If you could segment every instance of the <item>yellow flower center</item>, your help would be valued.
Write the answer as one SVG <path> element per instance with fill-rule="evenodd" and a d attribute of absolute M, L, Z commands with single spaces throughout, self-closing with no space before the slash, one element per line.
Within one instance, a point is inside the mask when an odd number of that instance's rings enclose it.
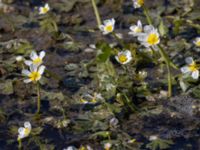
<path fill-rule="evenodd" d="M 137 1 L 140 6 L 142 6 L 144 4 L 144 0 L 139 0 Z"/>
<path fill-rule="evenodd" d="M 138 27 L 136 27 L 135 30 L 136 33 L 138 33 L 142 32 L 142 29 Z"/>
<path fill-rule="evenodd" d="M 78 149 L 81 150 L 85 150 L 87 149 L 83 146 L 82 146 Z"/>
<path fill-rule="evenodd" d="M 25 128 L 24 131 L 25 136 L 28 136 L 30 132 L 30 129 L 29 128 Z"/>
<path fill-rule="evenodd" d="M 189 65 L 189 69 L 191 72 L 195 72 L 194 71 L 198 70 L 197 66 L 195 62 L 193 62 L 193 63 Z"/>
<path fill-rule="evenodd" d="M 109 25 L 105 27 L 105 30 L 108 32 L 112 32 L 113 30 L 113 26 L 111 25 Z"/>
<path fill-rule="evenodd" d="M 122 63 L 126 62 L 128 59 L 126 56 L 127 55 L 122 54 L 118 56 L 119 61 Z"/>
<path fill-rule="evenodd" d="M 31 74 L 29 76 L 30 80 L 35 82 L 39 80 L 41 76 L 39 72 L 31 72 Z"/>
<path fill-rule="evenodd" d="M 43 6 L 42 10 L 41 10 L 44 15 L 46 13 L 50 10 L 48 8 L 44 7 Z"/>
<path fill-rule="evenodd" d="M 33 60 L 33 64 L 41 64 L 42 63 L 42 59 L 38 57 L 39 58 L 37 58 Z"/>
<path fill-rule="evenodd" d="M 151 33 L 150 35 L 149 33 L 147 40 L 148 44 L 153 45 L 155 45 L 159 43 L 159 38 L 157 34 L 153 33 Z"/>
<path fill-rule="evenodd" d="M 199 40 L 194 44 L 199 47 L 200 47 L 200 40 Z"/>

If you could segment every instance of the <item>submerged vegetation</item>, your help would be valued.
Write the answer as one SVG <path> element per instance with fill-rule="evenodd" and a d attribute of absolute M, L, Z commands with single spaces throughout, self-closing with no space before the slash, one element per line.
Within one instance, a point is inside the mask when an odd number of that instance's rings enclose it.
<path fill-rule="evenodd" d="M 182 149 L 195 150 L 199 149 L 200 141 L 200 86 L 199 77 L 200 61 L 199 57 L 200 47 L 200 13 L 198 0 L 162 0 L 158 1 L 138 0 L 62 0 L 58 1 L 54 0 L 47 1 L 35 0 L 20 1 L 16 0 L 0 0 L 0 81 L 0 149 L 61 150 L 138 150 L 142 149 L 153 150 L 169 149 L 174 150 Z"/>

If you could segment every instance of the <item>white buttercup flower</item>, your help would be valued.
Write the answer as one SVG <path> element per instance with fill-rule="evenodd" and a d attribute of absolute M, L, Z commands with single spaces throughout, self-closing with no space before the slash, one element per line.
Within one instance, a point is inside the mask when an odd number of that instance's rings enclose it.
<path fill-rule="evenodd" d="M 144 28 L 144 33 L 142 33 L 138 35 L 138 39 L 141 43 L 143 45 L 146 47 L 154 46 L 158 44 L 159 44 L 160 40 L 158 31 L 151 25 L 146 25 Z"/>
<path fill-rule="evenodd" d="M 24 63 L 29 66 L 32 64 L 38 66 L 42 64 L 43 63 L 43 59 L 46 53 L 43 51 L 40 52 L 39 55 L 34 51 L 32 51 L 30 55 L 31 60 L 26 60 Z"/>
<path fill-rule="evenodd" d="M 192 42 L 198 47 L 200 47 L 200 37 L 199 37 L 195 38 L 196 39 Z"/>
<path fill-rule="evenodd" d="M 122 64 L 126 64 L 130 62 L 132 59 L 131 52 L 128 50 L 123 51 L 119 52 L 117 56 L 115 56 L 116 60 L 120 63 Z"/>
<path fill-rule="evenodd" d="M 197 65 L 193 59 L 192 57 L 187 57 L 185 60 L 188 65 L 181 68 L 181 71 L 182 73 L 191 75 L 193 79 L 198 79 L 199 77 L 199 70 L 197 69 L 199 69 Z"/>
<path fill-rule="evenodd" d="M 134 8 L 139 8 L 143 6 L 144 4 L 144 0 L 133 0 L 133 4 Z"/>
<path fill-rule="evenodd" d="M 132 25 L 130 28 L 131 32 L 129 32 L 130 35 L 137 36 L 142 32 L 143 28 L 142 29 L 142 24 L 140 20 L 138 20 L 137 23 L 137 25 Z"/>
<path fill-rule="evenodd" d="M 48 4 L 47 2 L 43 7 L 39 7 L 39 14 L 46 14 L 50 9 L 49 5 Z"/>
<path fill-rule="evenodd" d="M 30 71 L 25 69 L 22 70 L 22 74 L 29 77 L 27 78 L 29 79 L 25 79 L 24 81 L 25 83 L 34 82 L 35 83 L 41 79 L 43 72 L 44 74 L 45 66 L 43 65 L 39 67 L 38 67 L 34 65 L 30 65 Z"/>
<path fill-rule="evenodd" d="M 110 150 L 110 149 L 112 146 L 112 144 L 110 143 L 105 143 L 104 145 L 104 149 L 106 150 Z"/>
<path fill-rule="evenodd" d="M 31 131 L 31 126 L 30 122 L 25 122 L 24 125 L 24 127 L 20 127 L 18 130 L 18 140 L 22 139 L 29 136 L 29 135 Z"/>
<path fill-rule="evenodd" d="M 104 25 L 100 25 L 99 28 L 103 33 L 103 34 L 107 34 L 113 32 L 115 24 L 115 19 L 113 18 L 111 19 L 106 20 L 102 23 L 104 23 Z"/>

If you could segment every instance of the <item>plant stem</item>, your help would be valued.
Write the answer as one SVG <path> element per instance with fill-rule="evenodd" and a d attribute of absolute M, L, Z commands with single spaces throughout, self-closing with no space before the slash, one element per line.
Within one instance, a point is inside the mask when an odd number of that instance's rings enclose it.
<path fill-rule="evenodd" d="M 37 112 L 39 115 L 40 111 L 41 99 L 40 90 L 40 86 L 38 81 L 37 83 Z"/>
<path fill-rule="evenodd" d="M 102 24 L 101 21 L 100 15 L 98 9 L 96 5 L 96 1 L 95 0 L 91 0 L 94 11 L 95 14 L 98 27 Z"/>
<path fill-rule="evenodd" d="M 22 148 L 22 143 L 21 139 L 18 139 L 18 149 L 21 150 Z"/>
<path fill-rule="evenodd" d="M 159 51 L 165 62 L 167 66 L 168 76 L 168 97 L 171 97 L 172 95 L 172 77 L 170 67 L 170 62 L 168 57 L 165 53 L 163 49 L 160 45 L 158 45 Z"/>
<path fill-rule="evenodd" d="M 143 10 L 146 17 L 147 21 L 149 25 L 152 25 L 152 20 L 149 14 L 148 9 L 144 6 L 143 5 Z"/>

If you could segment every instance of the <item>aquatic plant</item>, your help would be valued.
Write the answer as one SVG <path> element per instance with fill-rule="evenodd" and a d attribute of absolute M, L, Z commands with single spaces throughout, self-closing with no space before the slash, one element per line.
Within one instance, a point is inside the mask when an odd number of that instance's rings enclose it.
<path fill-rule="evenodd" d="M 104 22 L 104 25 L 100 25 L 99 28 L 103 33 L 105 35 L 110 33 L 113 32 L 115 25 L 115 20 L 113 17 L 112 19 L 104 20 L 103 24 Z"/>
<path fill-rule="evenodd" d="M 24 80 L 25 83 L 29 83 L 31 82 L 36 86 L 37 90 L 37 113 L 40 113 L 41 98 L 40 91 L 40 86 L 39 81 L 41 78 L 44 72 L 46 67 L 44 65 L 40 65 L 43 63 L 43 59 L 45 55 L 45 52 L 43 51 L 41 51 L 39 55 L 34 51 L 32 51 L 30 55 L 31 60 L 25 60 L 24 62 L 29 68 L 29 70 L 25 69 L 22 70 L 22 74 L 28 77 L 29 78 Z"/>
<path fill-rule="evenodd" d="M 42 15 L 47 13 L 50 9 L 50 8 L 48 3 L 47 3 L 43 6 L 39 7 L 39 14 Z"/>
<path fill-rule="evenodd" d="M 115 58 L 118 62 L 122 64 L 126 64 L 130 62 L 132 59 L 131 52 L 129 50 L 125 50 L 125 51 L 118 52 L 117 56 L 115 56 Z"/>
<path fill-rule="evenodd" d="M 137 25 L 134 25 L 130 26 L 131 33 L 130 31 L 129 34 L 137 37 L 137 35 L 138 37 L 141 32 L 142 34 L 143 28 L 142 24 L 140 20 L 138 20 L 137 23 Z"/>
<path fill-rule="evenodd" d="M 181 68 L 181 72 L 188 76 L 188 75 L 192 75 L 190 76 L 194 79 L 198 79 L 199 77 L 199 69 L 198 71 L 199 67 L 193 59 L 192 57 L 187 57 L 185 60 L 185 61 L 187 64 L 188 65 Z"/>
<path fill-rule="evenodd" d="M 29 122 L 24 122 L 24 127 L 20 127 L 18 130 L 18 136 L 17 141 L 18 139 L 19 146 L 18 146 L 20 150 L 22 147 L 21 139 L 22 140 L 24 138 L 28 137 L 31 131 L 32 127 L 31 128 L 31 123 Z"/>

